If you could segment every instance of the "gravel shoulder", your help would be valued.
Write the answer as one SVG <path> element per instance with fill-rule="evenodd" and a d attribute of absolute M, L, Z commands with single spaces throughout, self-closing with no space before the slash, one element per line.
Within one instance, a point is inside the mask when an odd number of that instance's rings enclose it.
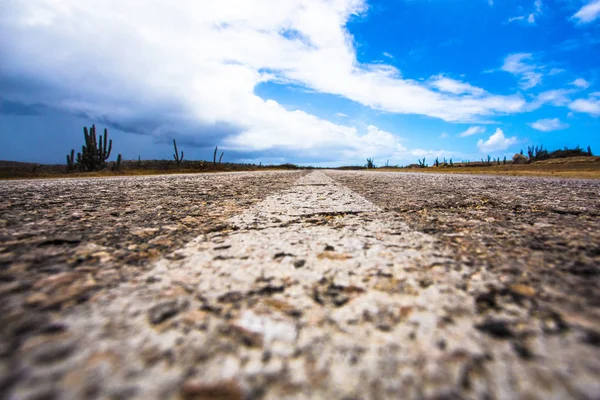
<path fill-rule="evenodd" d="M 599 184 L 591 181 L 320 171 L 310 173 L 235 174 L 209 177 L 138 178 L 114 182 L 125 187 L 115 196 L 113 182 L 83 181 L 100 190 L 82 195 L 84 199 L 75 208 L 58 209 L 56 219 L 47 223 L 49 212 L 27 204 L 57 195 L 74 183 L 67 181 L 49 187 L 13 186 L 8 197 L 12 208 L 3 206 L 0 384 L 7 398 L 595 398 L 600 393 Z M 108 224 L 101 223 L 103 212 L 96 207 L 91 220 L 70 215 L 97 197 L 94 193 L 112 192 L 115 199 L 126 194 L 136 198 L 113 209 L 119 213 Z M 75 242 L 38 242 L 54 226 L 70 227 L 81 235 L 92 235 L 89 224 L 105 233 Z M 154 240 L 170 240 L 170 244 L 152 251 Z M 104 247 L 86 253 L 90 242 Z M 28 213 L 18 214 L 18 207 L 30 207 Z M 45 205 L 52 211 L 63 203 Z"/>

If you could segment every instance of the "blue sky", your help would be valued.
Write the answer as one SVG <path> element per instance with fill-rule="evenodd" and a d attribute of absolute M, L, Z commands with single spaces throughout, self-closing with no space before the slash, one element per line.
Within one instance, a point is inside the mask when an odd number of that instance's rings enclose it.
<path fill-rule="evenodd" d="M 193 2 L 186 0 L 6 0 L 0 3 L 0 159 L 61 164 L 67 152 L 82 145 L 82 126 L 94 123 L 107 128 L 114 142 L 113 159 L 119 152 L 127 159 L 171 159 L 173 137 L 189 159 L 211 159 L 215 144 L 225 151 L 225 161 L 276 163 L 288 162 L 327 166 L 363 164 L 368 156 L 378 163 L 407 164 L 422 158 L 448 157 L 457 160 L 510 156 L 527 146 L 541 144 L 550 149 L 579 145 L 600 152 L 600 1 L 556 0 L 513 1 L 485 0 L 228 0 Z"/>

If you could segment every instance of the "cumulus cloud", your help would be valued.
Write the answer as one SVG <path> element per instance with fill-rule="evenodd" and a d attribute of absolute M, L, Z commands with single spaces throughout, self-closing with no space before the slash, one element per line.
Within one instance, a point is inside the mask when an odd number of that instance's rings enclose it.
<path fill-rule="evenodd" d="M 589 87 L 591 85 L 585 79 L 581 78 L 578 78 L 571 82 L 571 84 L 580 88 L 585 89 Z"/>
<path fill-rule="evenodd" d="M 466 83 L 437 76 L 429 83 L 404 78 L 394 66 L 382 64 L 363 64 L 357 61 L 354 39 L 345 26 L 351 17 L 366 13 L 365 0 L 255 0 L 224 0 L 216 2 L 197 2 L 182 0 L 27 0 L 6 0 L 0 3 L 0 44 L 3 54 L 0 64 L 0 78 L 39 84 L 35 97 L 19 92 L 10 100 L 40 103 L 95 119 L 103 119 L 150 134 L 163 135 L 184 131 L 188 136 L 203 135 L 202 143 L 213 141 L 240 151 L 274 148 L 321 149 L 323 154 L 330 154 L 333 147 L 339 156 L 358 154 L 365 143 L 375 143 L 381 153 L 398 148 L 393 135 L 334 123 L 256 95 L 255 88 L 262 83 L 295 84 L 315 92 L 338 95 L 375 109 L 393 113 L 425 115 L 452 122 L 478 120 L 482 117 L 525 111 L 527 103 L 520 95 L 494 95 Z"/>
<path fill-rule="evenodd" d="M 594 97 L 592 96 L 587 99 L 578 99 L 572 102 L 568 105 L 569 109 L 570 109 L 576 112 L 585 113 L 589 114 L 595 117 L 600 115 L 600 98 Z"/>
<path fill-rule="evenodd" d="M 576 22 L 580 24 L 584 24 L 592 22 L 600 17 L 600 0 L 593 0 L 579 9 L 572 17 Z"/>
<path fill-rule="evenodd" d="M 534 87 L 541 83 L 543 75 L 540 71 L 541 68 L 531 63 L 533 56 L 529 53 L 518 53 L 509 55 L 505 58 L 501 69 L 514 75 L 519 78 L 519 84 L 522 89 L 526 90 Z"/>
<path fill-rule="evenodd" d="M 515 137 L 506 138 L 501 128 L 497 128 L 494 134 L 493 134 L 485 141 L 481 138 L 477 143 L 478 149 L 482 152 L 492 152 L 504 150 L 517 143 L 517 138 Z"/>
<path fill-rule="evenodd" d="M 466 137 L 481 133 L 484 133 L 486 130 L 486 128 L 479 126 L 471 126 L 466 130 L 458 134 L 459 137 Z"/>
<path fill-rule="evenodd" d="M 530 124 L 531 127 L 537 130 L 545 132 L 565 129 L 569 127 L 569 125 L 560 121 L 559 118 L 555 118 L 551 119 L 541 119 L 537 121 Z"/>
<path fill-rule="evenodd" d="M 441 139 L 445 139 L 449 137 L 448 133 L 444 132 L 440 134 L 439 137 Z"/>

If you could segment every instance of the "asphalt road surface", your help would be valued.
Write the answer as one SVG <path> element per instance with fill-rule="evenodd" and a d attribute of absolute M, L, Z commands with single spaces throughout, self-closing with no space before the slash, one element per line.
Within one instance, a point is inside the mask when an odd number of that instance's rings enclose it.
<path fill-rule="evenodd" d="M 94 398 L 187 399 L 319 398 L 359 399 L 532 398 L 600 399 L 600 181 L 366 172 L 313 171 L 0 182 L 0 399 Z"/>

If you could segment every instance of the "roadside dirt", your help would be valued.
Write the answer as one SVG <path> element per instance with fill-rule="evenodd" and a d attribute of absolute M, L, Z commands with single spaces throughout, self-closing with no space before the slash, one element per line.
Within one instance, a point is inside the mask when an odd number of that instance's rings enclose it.
<path fill-rule="evenodd" d="M 310 173 L 250 173 L 109 180 L 15 182 L 3 184 L 0 286 L 1 306 L 0 397 L 14 399 L 65 398 L 174 398 L 178 399 L 311 398 L 596 398 L 600 391 L 600 232 L 600 182 L 593 181 L 359 172 L 319 171 Z M 78 236 L 77 240 L 56 239 L 63 230 Z M 66 205 L 55 198 L 78 198 Z"/>

